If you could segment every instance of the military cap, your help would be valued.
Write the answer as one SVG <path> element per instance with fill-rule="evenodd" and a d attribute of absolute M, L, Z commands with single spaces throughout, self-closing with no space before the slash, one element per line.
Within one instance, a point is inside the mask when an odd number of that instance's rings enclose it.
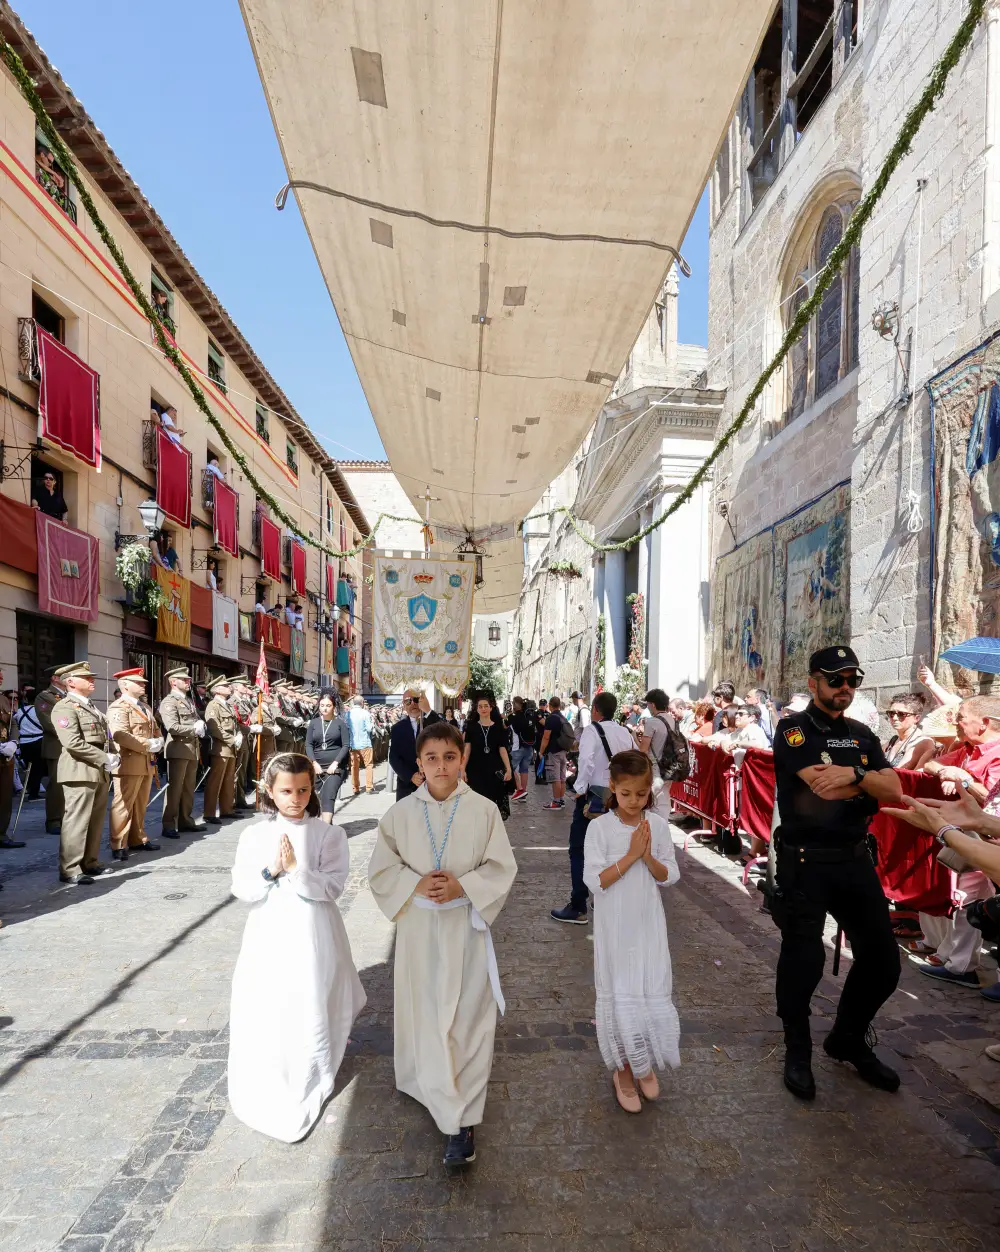
<path fill-rule="evenodd" d="M 164 672 L 164 679 L 167 680 L 174 678 L 189 679 L 192 677 L 186 666 L 180 666 Z"/>
<path fill-rule="evenodd" d="M 249 686 L 249 678 L 244 674 L 237 674 L 228 679 L 230 685 L 237 686 Z"/>
<path fill-rule="evenodd" d="M 214 691 L 221 686 L 231 686 L 234 682 L 226 675 L 220 675 L 209 682 L 207 685 L 207 691 Z"/>
<path fill-rule="evenodd" d="M 53 671 L 53 676 L 62 680 L 72 677 L 96 678 L 97 677 L 92 671 L 88 661 L 80 661 L 67 664 L 59 667 Z"/>
<path fill-rule="evenodd" d="M 44 677 L 51 677 L 57 674 L 57 671 L 63 668 L 59 665 L 54 664 L 45 668 L 44 673 Z"/>
<path fill-rule="evenodd" d="M 144 671 L 142 667 L 135 667 L 116 672 L 113 676 L 115 680 L 125 680 L 146 683 L 147 679 Z"/>
<path fill-rule="evenodd" d="M 834 645 L 816 651 L 811 655 L 809 663 L 809 673 L 818 673 L 833 674 L 848 669 L 861 669 L 859 661 L 853 649 L 846 645 Z"/>

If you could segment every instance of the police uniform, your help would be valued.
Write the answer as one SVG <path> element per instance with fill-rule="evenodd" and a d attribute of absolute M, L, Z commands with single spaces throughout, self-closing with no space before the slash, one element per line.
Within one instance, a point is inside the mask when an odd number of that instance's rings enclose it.
<path fill-rule="evenodd" d="M 860 782 L 865 772 L 889 769 L 877 736 L 866 725 L 843 716 L 831 716 L 812 702 L 804 711 L 782 718 L 775 731 L 773 749 L 780 824 L 775 832 L 776 874 L 771 913 L 783 933 L 776 980 L 777 1011 L 784 1025 L 787 1052 L 785 1082 L 793 1093 L 810 1099 L 815 1092 L 811 1074 L 810 1000 L 822 976 L 825 960 L 823 933 L 827 913 L 831 914 L 850 940 L 853 960 L 841 994 L 835 1025 L 824 1046 L 831 1055 L 854 1062 L 864 1078 L 887 1089 L 895 1089 L 886 1074 L 899 1081 L 864 1044 L 873 1017 L 898 984 L 900 969 L 899 952 L 890 926 L 889 911 L 869 849 L 868 824 L 878 810 L 878 802 L 864 792 L 843 800 L 818 797 L 797 772 L 816 765 L 851 766 Z M 831 647 L 814 654 L 809 665 L 811 674 L 859 668 L 855 654 L 848 647 Z M 798 1064 L 797 1075 L 788 1068 Z"/>
<path fill-rule="evenodd" d="M 167 793 L 162 821 L 162 832 L 166 837 L 178 838 L 178 831 L 191 831 L 203 828 L 194 820 L 193 809 L 201 740 L 205 732 L 205 725 L 198 713 L 195 701 L 181 690 L 172 688 L 159 704 L 159 718 L 167 734 L 165 753 L 168 773 Z M 163 678 L 190 678 L 188 671 L 183 667 L 166 672 Z"/>
<path fill-rule="evenodd" d="M 110 780 L 110 771 L 118 766 L 118 757 L 111 752 L 112 743 L 106 718 L 89 698 L 69 690 L 51 709 L 51 719 L 61 747 L 56 773 L 64 794 L 64 811 L 60 834 L 60 881 L 87 884 L 105 868 L 98 861 Z M 55 672 L 59 678 L 95 678 L 86 661 L 63 666 Z"/>
<path fill-rule="evenodd" d="M 57 779 L 57 767 L 62 747 L 52 724 L 51 714 L 55 704 L 66 696 L 66 689 L 52 681 L 49 686 L 39 694 L 34 703 L 34 712 L 43 732 L 42 747 L 43 766 L 47 774 L 45 797 L 45 827 L 47 833 L 58 834 L 64 811 L 64 797 L 62 788 Z M 50 677 L 56 672 L 54 668 Z"/>
<path fill-rule="evenodd" d="M 145 835 L 144 821 L 152 784 L 157 772 L 155 762 L 157 752 L 163 745 L 160 729 L 152 709 L 145 701 L 123 693 L 108 706 L 107 719 L 110 734 L 121 760 L 118 768 L 113 771 L 113 795 L 110 820 L 110 839 L 113 860 L 128 860 L 130 850 L 155 851 L 160 846 L 149 841 Z M 117 672 L 113 677 L 120 682 L 125 681 L 146 685 L 143 668 L 137 667 Z"/>
<path fill-rule="evenodd" d="M 223 677 L 212 681 L 207 688 L 211 696 L 205 710 L 205 720 L 211 740 L 211 763 L 204 791 L 204 818 L 207 823 L 216 824 L 219 820 L 216 815 L 221 803 L 221 818 L 234 817 L 236 759 L 238 743 L 242 743 L 242 734 L 236 712 L 229 701 L 218 689 L 229 686 L 229 678 Z"/>

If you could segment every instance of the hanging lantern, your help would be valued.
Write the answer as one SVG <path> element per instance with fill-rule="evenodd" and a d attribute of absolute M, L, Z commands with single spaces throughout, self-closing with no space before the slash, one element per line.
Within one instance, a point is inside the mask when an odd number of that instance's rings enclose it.
<path fill-rule="evenodd" d="M 490 644 L 495 645 L 499 644 L 501 640 L 501 629 L 499 623 L 494 621 L 489 624 L 488 631 L 488 640 Z"/>

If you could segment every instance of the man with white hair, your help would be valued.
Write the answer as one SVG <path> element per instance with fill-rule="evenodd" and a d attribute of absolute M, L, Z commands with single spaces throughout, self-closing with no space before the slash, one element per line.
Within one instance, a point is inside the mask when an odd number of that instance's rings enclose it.
<path fill-rule="evenodd" d="M 364 698 L 357 694 L 353 699 L 347 717 L 350 733 L 350 752 L 353 793 L 358 794 L 360 787 L 360 767 L 365 764 L 366 794 L 372 794 L 374 790 L 373 746 L 371 737 L 373 726 L 371 715 L 366 708 Z"/>

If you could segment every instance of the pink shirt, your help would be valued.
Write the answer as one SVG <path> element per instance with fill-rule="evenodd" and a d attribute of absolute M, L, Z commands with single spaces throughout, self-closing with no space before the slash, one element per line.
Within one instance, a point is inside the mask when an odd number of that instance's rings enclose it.
<path fill-rule="evenodd" d="M 963 744 L 957 749 L 938 758 L 938 764 L 956 766 L 963 769 L 990 792 L 1000 780 L 1000 738 L 973 746 Z"/>

